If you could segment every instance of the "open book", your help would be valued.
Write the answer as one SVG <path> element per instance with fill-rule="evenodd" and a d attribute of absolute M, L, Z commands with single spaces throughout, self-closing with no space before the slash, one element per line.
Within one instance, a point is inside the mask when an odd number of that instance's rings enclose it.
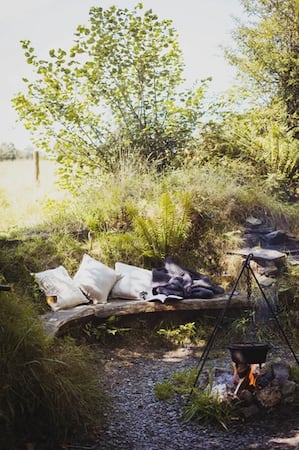
<path fill-rule="evenodd" d="M 177 302 L 183 300 L 183 297 L 174 295 L 169 295 L 167 296 L 163 294 L 157 294 L 150 297 L 147 300 L 147 301 L 152 302 L 159 302 L 167 304 L 168 303 L 172 303 Z"/>

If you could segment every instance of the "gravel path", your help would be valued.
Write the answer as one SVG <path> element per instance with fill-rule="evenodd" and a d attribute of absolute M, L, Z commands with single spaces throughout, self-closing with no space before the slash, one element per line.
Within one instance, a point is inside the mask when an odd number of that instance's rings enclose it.
<path fill-rule="evenodd" d="M 299 415 L 292 412 L 282 417 L 274 413 L 269 414 L 261 420 L 234 425 L 227 431 L 221 428 L 193 423 L 184 423 L 181 419 L 182 407 L 179 403 L 179 399 L 169 402 L 157 400 L 154 395 L 154 387 L 156 383 L 170 378 L 172 374 L 187 368 L 196 368 L 198 361 L 192 354 L 191 350 L 181 348 L 175 351 L 163 351 L 152 352 L 144 350 L 134 351 L 122 348 L 111 352 L 105 362 L 105 372 L 107 376 L 107 385 L 112 398 L 112 412 L 108 418 L 109 428 L 98 438 L 91 448 L 95 450 L 185 450 L 227 449 L 258 450 L 275 449 L 279 450 L 294 449 L 299 449 Z"/>

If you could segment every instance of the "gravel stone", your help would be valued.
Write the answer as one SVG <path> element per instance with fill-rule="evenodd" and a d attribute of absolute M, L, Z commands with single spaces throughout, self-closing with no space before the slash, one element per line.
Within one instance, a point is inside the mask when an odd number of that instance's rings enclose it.
<path fill-rule="evenodd" d="M 99 436 L 90 448 L 94 450 L 215 450 L 229 450 L 242 448 L 242 450 L 271 450 L 299 449 L 299 421 L 298 406 L 292 408 L 288 407 L 283 415 L 277 414 L 273 411 L 265 413 L 261 418 L 243 423 L 239 422 L 230 426 L 228 430 L 212 425 L 208 426 L 192 422 L 185 423 L 182 419 L 183 400 L 179 398 L 171 401 L 161 401 L 156 399 L 154 393 L 155 384 L 169 379 L 175 373 L 188 368 L 192 369 L 197 367 L 198 359 L 194 357 L 192 349 L 181 348 L 176 351 L 156 351 L 116 349 L 110 352 L 105 361 L 105 372 L 107 389 L 110 394 L 112 403 L 111 412 L 108 416 L 108 425 L 106 430 Z"/>

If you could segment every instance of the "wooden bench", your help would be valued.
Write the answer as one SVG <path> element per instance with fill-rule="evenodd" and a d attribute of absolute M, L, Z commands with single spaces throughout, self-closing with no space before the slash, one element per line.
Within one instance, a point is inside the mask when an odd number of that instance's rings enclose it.
<path fill-rule="evenodd" d="M 83 323 L 93 318 L 100 318 L 104 319 L 113 316 L 121 316 L 148 313 L 176 311 L 199 311 L 220 310 L 225 307 L 230 295 L 226 295 L 216 296 L 210 299 L 185 299 L 178 302 L 168 303 L 152 302 L 141 300 L 111 300 L 104 304 L 95 304 L 82 305 L 66 310 L 62 310 L 47 313 L 41 317 L 45 331 L 50 335 L 54 336 L 62 333 L 70 324 Z M 246 294 L 237 294 L 232 297 L 229 306 L 230 309 L 244 309 L 249 305 Z"/>

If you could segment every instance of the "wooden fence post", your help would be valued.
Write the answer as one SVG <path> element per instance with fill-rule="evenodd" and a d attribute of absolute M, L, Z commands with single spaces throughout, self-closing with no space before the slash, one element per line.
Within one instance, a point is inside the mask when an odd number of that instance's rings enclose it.
<path fill-rule="evenodd" d="M 37 151 L 34 152 L 35 168 L 35 179 L 37 184 L 41 183 L 40 182 L 40 167 L 39 156 L 39 152 Z"/>

